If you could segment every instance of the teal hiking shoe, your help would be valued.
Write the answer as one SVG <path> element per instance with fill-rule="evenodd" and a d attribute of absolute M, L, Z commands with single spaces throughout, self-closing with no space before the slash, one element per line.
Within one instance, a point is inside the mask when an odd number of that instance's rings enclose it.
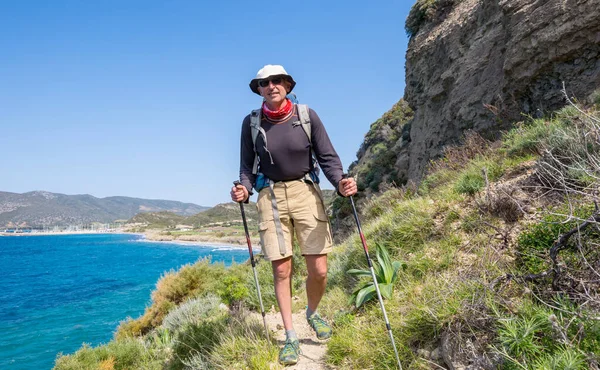
<path fill-rule="evenodd" d="M 326 339 L 330 338 L 332 334 L 332 330 L 328 323 L 319 316 L 319 315 L 315 313 L 307 319 L 310 325 L 315 331 L 318 339 Z"/>
<path fill-rule="evenodd" d="M 285 366 L 289 365 L 293 365 L 297 363 L 299 359 L 299 355 L 302 353 L 300 349 L 298 340 L 292 340 L 288 339 L 279 353 L 279 362 Z"/>

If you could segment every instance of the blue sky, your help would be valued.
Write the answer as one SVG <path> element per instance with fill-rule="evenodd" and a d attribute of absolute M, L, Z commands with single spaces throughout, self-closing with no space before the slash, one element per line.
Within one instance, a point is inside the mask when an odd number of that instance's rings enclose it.
<path fill-rule="evenodd" d="M 408 40 L 404 31 L 404 23 L 413 1 L 322 1 L 132 1 L 114 0 L 92 1 L 23 1 L 0 2 L 0 190 L 20 193 L 39 190 L 68 194 L 89 194 L 99 197 L 119 195 L 144 198 L 177 200 L 209 206 L 228 201 L 231 182 L 238 177 L 240 128 L 243 117 L 260 104 L 261 99 L 249 90 L 248 83 L 264 64 L 282 64 L 298 83 L 295 90 L 301 103 L 306 103 L 319 114 L 346 169 L 356 158 L 356 153 L 370 125 L 402 97 L 404 90 L 404 60 Z"/>

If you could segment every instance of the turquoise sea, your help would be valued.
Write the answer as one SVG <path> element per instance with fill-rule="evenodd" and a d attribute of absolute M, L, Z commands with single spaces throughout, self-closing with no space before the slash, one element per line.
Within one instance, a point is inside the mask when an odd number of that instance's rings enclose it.
<path fill-rule="evenodd" d="M 110 341 L 118 323 L 129 316 L 135 318 L 141 315 L 150 301 L 150 294 L 161 275 L 165 272 L 196 261 L 200 258 L 211 256 L 213 262 L 222 261 L 226 264 L 245 261 L 248 257 L 247 249 L 149 242 L 136 235 L 120 234 L 90 234 L 86 235 L 0 237 L 0 369 L 52 369 L 57 353 L 73 353 L 85 343 L 95 346 Z"/>

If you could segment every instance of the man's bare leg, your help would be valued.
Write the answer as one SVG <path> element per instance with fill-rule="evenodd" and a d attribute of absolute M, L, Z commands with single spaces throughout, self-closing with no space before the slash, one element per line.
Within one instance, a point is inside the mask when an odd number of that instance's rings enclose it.
<path fill-rule="evenodd" d="M 288 257 L 280 260 L 272 261 L 272 266 L 273 272 L 275 293 L 285 329 L 288 330 L 293 330 L 291 299 L 291 285 L 292 257 Z"/>
<path fill-rule="evenodd" d="M 325 291 L 327 280 L 327 254 L 321 255 L 305 255 L 308 273 L 308 277 L 306 281 L 306 287 L 309 312 L 315 312 Z"/>

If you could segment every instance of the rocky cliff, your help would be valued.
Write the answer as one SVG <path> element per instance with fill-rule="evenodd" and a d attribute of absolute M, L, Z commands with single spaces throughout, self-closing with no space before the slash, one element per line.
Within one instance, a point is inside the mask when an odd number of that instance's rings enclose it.
<path fill-rule="evenodd" d="M 413 24 L 415 19 L 420 22 L 417 28 L 413 26 L 406 58 L 406 88 L 404 98 L 415 113 L 410 126 L 410 139 L 398 147 L 396 166 L 398 178 L 418 181 L 422 177 L 428 162 L 442 153 L 444 147 L 459 142 L 465 130 L 474 130 L 488 137 L 494 137 L 513 122 L 520 120 L 523 114 L 537 116 L 548 114 L 566 104 L 561 92 L 563 80 L 569 94 L 583 100 L 600 87 L 600 0 L 436 0 L 416 3 L 411 13 Z"/>

